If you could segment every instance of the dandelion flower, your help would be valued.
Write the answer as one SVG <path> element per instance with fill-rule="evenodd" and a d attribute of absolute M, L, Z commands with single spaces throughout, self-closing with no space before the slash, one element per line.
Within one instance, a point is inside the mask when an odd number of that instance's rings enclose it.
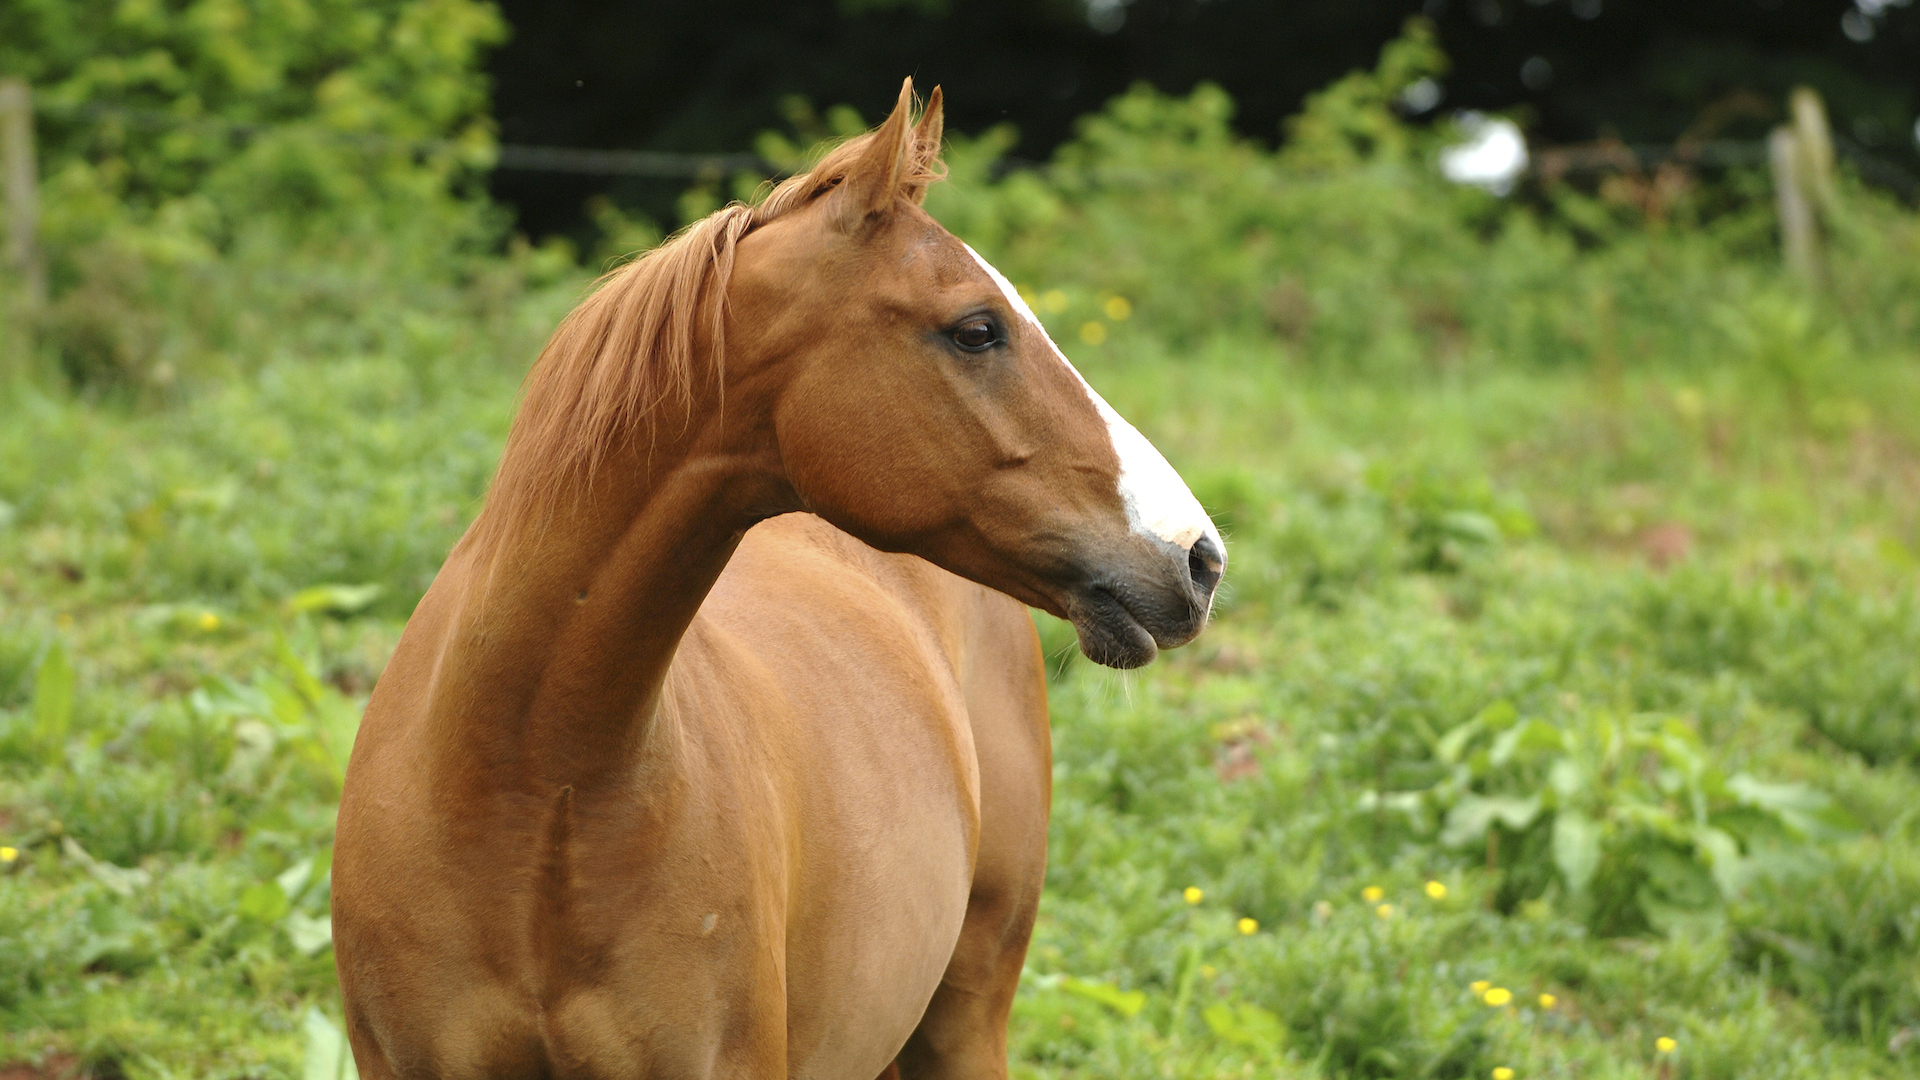
<path fill-rule="evenodd" d="M 1507 1005 L 1512 999 L 1512 992 L 1502 987 L 1492 987 L 1485 992 L 1483 999 L 1488 1006 L 1497 1007 Z"/>
<path fill-rule="evenodd" d="M 1375 914 L 1382 920 L 1390 919 L 1394 913 L 1394 908 L 1392 904 L 1381 903 L 1375 909 Z"/>
<path fill-rule="evenodd" d="M 1109 319 L 1117 322 L 1127 320 L 1132 312 L 1132 304 L 1124 297 L 1116 295 L 1107 299 L 1102 306 L 1104 312 Z"/>
<path fill-rule="evenodd" d="M 1505 1066 L 1494 1067 L 1491 1073 L 1492 1080 L 1512 1080 L 1515 1074 L 1512 1068 Z"/>
<path fill-rule="evenodd" d="M 1677 1048 L 1677 1043 L 1675 1039 L 1667 1036 L 1662 1036 L 1656 1039 L 1655 1045 L 1658 1052 L 1664 1054 L 1672 1054 Z"/>
<path fill-rule="evenodd" d="M 1249 917 L 1243 917 L 1238 920 L 1237 927 L 1239 931 L 1242 935 L 1251 935 L 1257 932 L 1259 923 L 1254 919 Z"/>
<path fill-rule="evenodd" d="M 211 632 L 219 629 L 221 621 L 218 615 L 210 611 L 202 611 L 197 620 L 197 625 L 201 630 Z"/>
<path fill-rule="evenodd" d="M 1444 900 L 1449 891 L 1445 884 L 1437 880 L 1429 880 L 1424 887 L 1425 894 L 1431 899 L 1437 901 Z"/>
<path fill-rule="evenodd" d="M 1542 1009 L 1551 1010 L 1557 1005 L 1557 997 L 1550 993 L 1543 993 L 1539 995 L 1538 1001 Z"/>
<path fill-rule="evenodd" d="M 17 860 L 19 853 L 17 848 L 10 846 L 0 846 L 0 864 L 9 864 Z"/>
<path fill-rule="evenodd" d="M 1199 971 L 1203 978 L 1212 979 L 1216 977 L 1218 973 L 1217 969 L 1209 964 L 1202 964 Z"/>
<path fill-rule="evenodd" d="M 1199 904 L 1202 900 L 1204 896 L 1203 890 L 1195 886 L 1190 886 L 1185 888 L 1182 895 L 1187 903 L 1192 904 Z"/>
<path fill-rule="evenodd" d="M 1064 291 L 1057 289 L 1049 289 L 1042 293 L 1040 297 L 1041 306 L 1049 313 L 1056 314 L 1065 310 L 1069 305 L 1069 299 Z"/>
<path fill-rule="evenodd" d="M 1079 332 L 1081 340 L 1088 345 L 1100 345 L 1107 339 L 1107 330 L 1104 324 L 1098 321 L 1088 321 L 1081 326 Z"/>
<path fill-rule="evenodd" d="M 1476 980 L 1470 984 L 1471 991 L 1477 996 L 1484 996 L 1491 986 L 1490 982 L 1486 980 Z"/>
<path fill-rule="evenodd" d="M 1380 903 L 1384 896 L 1384 889 L 1378 886 L 1370 886 L 1364 888 L 1361 893 L 1363 900 L 1370 904 Z"/>

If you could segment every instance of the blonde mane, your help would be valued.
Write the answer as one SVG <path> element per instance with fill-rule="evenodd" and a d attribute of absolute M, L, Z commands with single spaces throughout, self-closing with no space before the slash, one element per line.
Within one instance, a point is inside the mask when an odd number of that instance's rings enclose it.
<path fill-rule="evenodd" d="M 586 298 L 558 326 L 526 379 L 519 409 L 475 532 L 496 531 L 550 509 L 561 494 L 591 481 L 599 465 L 620 443 L 651 432 L 662 406 L 675 403 L 691 414 L 698 380 L 710 374 L 717 386 L 724 378 L 726 299 L 738 242 L 752 230 L 802 208 L 840 184 L 877 138 L 893 135 L 884 128 L 841 143 L 804 174 L 783 181 L 755 206 L 734 202 L 692 224 L 637 259 L 600 277 Z M 901 197 L 916 200 L 942 174 L 936 129 L 932 146 L 916 145 L 916 129 L 907 127 L 899 177 Z"/>

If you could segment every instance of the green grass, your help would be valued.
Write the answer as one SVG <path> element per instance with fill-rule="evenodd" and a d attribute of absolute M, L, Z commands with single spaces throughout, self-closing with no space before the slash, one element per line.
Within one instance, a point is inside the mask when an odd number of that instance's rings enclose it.
<path fill-rule="evenodd" d="M 1887 1050 L 1920 1020 L 1916 735 L 1920 608 L 1913 585 L 1920 374 L 1909 364 L 1859 364 L 1829 394 L 1852 403 L 1843 430 L 1800 425 L 1778 387 L 1734 366 L 1600 382 L 1582 373 L 1511 373 L 1396 383 L 1311 374 L 1268 341 L 1223 341 L 1179 359 L 1125 324 L 1105 348 L 1078 348 L 1089 377 L 1161 444 L 1229 527 L 1233 564 L 1218 622 L 1199 642 L 1143 672 L 1121 676 L 1072 659 L 1060 626 L 1049 626 L 1058 766 L 1049 888 L 1014 1026 L 1016 1070 L 1025 1076 L 1491 1076 L 1775 1076 L 1900 1075 L 1912 1065 Z M 324 869 L 344 735 L 418 594 L 477 503 L 512 408 L 514 378 L 494 367 L 425 395 L 402 365 L 287 362 L 172 408 L 138 411 L 18 386 L 4 404 L 0 598 L 0 841 L 23 852 L 0 878 L 0 1060 L 71 1054 L 132 1076 L 297 1074 L 309 1052 L 308 1009 L 338 1012 L 329 954 L 310 931 L 327 906 Z M 1739 891 L 1687 905 L 1687 864 L 1646 916 L 1648 848 L 1629 837 L 1580 896 L 1555 875 L 1538 822 L 1453 847 L 1440 841 L 1453 805 L 1444 735 L 1498 704 L 1567 732 L 1610 718 L 1671 717 L 1714 769 L 1831 796 L 1808 829 L 1752 832 Z M 1470 777 L 1466 794 L 1526 789 L 1525 761 Z M 379 596 L 299 593 L 321 583 L 382 585 Z M 1507 1006 L 1483 1004 L 1475 980 L 1511 991 Z M 77 692 L 61 713 L 59 650 Z M 1669 760 L 1640 757 L 1622 768 L 1672 772 Z M 1685 789 L 1654 777 L 1654 803 Z"/>

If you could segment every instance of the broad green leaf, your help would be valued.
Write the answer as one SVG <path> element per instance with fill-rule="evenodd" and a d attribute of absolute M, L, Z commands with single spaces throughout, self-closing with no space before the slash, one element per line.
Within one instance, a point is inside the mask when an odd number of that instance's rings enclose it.
<path fill-rule="evenodd" d="M 1833 805 L 1831 798 L 1824 793 L 1800 784 L 1778 784 L 1764 782 L 1742 772 L 1727 779 L 1726 788 L 1741 804 L 1773 815 L 1789 828 L 1805 836 L 1816 835 L 1843 821 L 1843 817 L 1832 813 Z"/>
<path fill-rule="evenodd" d="M 61 839 L 61 851 L 69 860 L 82 866 L 92 878 L 117 895 L 130 898 L 138 890 L 151 884 L 152 876 L 146 869 L 137 867 L 127 868 L 94 858 L 71 835 Z"/>
<path fill-rule="evenodd" d="M 306 588 L 294 594 L 286 603 L 287 609 L 295 614 L 321 612 L 336 614 L 353 614 L 365 609 L 378 599 L 385 589 L 382 585 L 375 583 L 359 585 L 325 584 Z"/>
<path fill-rule="evenodd" d="M 1736 840 L 1724 831 L 1710 827 L 1699 827 L 1694 830 L 1695 849 L 1703 856 L 1723 899 L 1732 899 L 1740 894 L 1746 881 L 1748 868 Z"/>
<path fill-rule="evenodd" d="M 311 956 L 329 946 L 332 940 L 332 925 L 330 916 L 310 916 L 298 911 L 292 911 L 286 917 L 283 924 L 295 949 L 303 955 Z"/>
<path fill-rule="evenodd" d="M 1229 1043 L 1268 1053 L 1277 1052 L 1284 1044 L 1286 1031 L 1283 1023 L 1277 1015 L 1257 1005 L 1246 1003 L 1217 1002 L 1202 1010 L 1202 1018 L 1214 1035 Z"/>
<path fill-rule="evenodd" d="M 1146 1002 L 1146 995 L 1139 990 L 1124 991 L 1112 985 L 1069 977 L 1061 982 L 1061 989 L 1099 1003 L 1113 1010 L 1124 1017 L 1131 1018 L 1140 1013 Z"/>
<path fill-rule="evenodd" d="M 267 881 L 250 886 L 243 892 L 236 906 L 236 913 L 243 918 L 260 923 L 270 924 L 278 922 L 288 914 L 291 904 L 286 894 L 277 882 Z"/>
<path fill-rule="evenodd" d="M 1523 829 L 1530 825 L 1540 812 L 1541 802 L 1537 795 L 1524 799 L 1509 797 L 1487 797 L 1467 794 L 1449 811 L 1441 837 L 1442 844 L 1448 846 L 1462 846 L 1484 837 L 1495 820 L 1515 830 Z"/>
<path fill-rule="evenodd" d="M 77 686 L 75 673 L 69 661 L 64 643 L 56 639 L 48 649 L 38 668 L 32 709 L 35 737 L 48 761 L 57 759 L 66 740 L 72 721 Z"/>
<path fill-rule="evenodd" d="M 1767 810 L 1794 810 L 1809 813 L 1816 813 L 1826 808 L 1832 800 L 1825 794 L 1801 784 L 1763 782 L 1744 772 L 1728 778 L 1725 786 L 1744 804 Z"/>
<path fill-rule="evenodd" d="M 314 1007 L 310 1007 L 302 1021 L 306 1044 L 301 1080 L 358 1080 L 358 1075 L 349 1044 L 343 1032 L 324 1014 Z"/>
<path fill-rule="evenodd" d="M 1491 703 L 1480 711 L 1475 718 L 1484 728 L 1494 731 L 1504 730 L 1518 720 L 1517 708 L 1507 699 L 1500 699 Z"/>
<path fill-rule="evenodd" d="M 1640 864 L 1647 876 L 1643 890 L 1650 889 L 1653 897 L 1664 904 L 1694 910 L 1716 907 L 1720 898 L 1718 886 L 1704 860 L 1689 851 L 1662 844 L 1653 845 L 1640 856 Z"/>
<path fill-rule="evenodd" d="M 1491 517 L 1477 512 L 1460 510 L 1446 513 L 1440 519 L 1441 530 L 1452 538 L 1478 544 L 1489 545 L 1498 543 L 1501 538 L 1500 528 Z"/>
<path fill-rule="evenodd" d="M 1553 855 L 1555 863 L 1570 890 L 1576 894 L 1584 892 L 1591 882 L 1599 864 L 1601 852 L 1601 830 L 1599 825 L 1584 813 L 1573 809 L 1561 809 L 1555 813 L 1553 831 Z"/>
<path fill-rule="evenodd" d="M 275 882 L 290 901 L 298 898 L 306 887 L 313 869 L 313 858 L 308 858 L 297 861 L 276 877 Z"/>
<path fill-rule="evenodd" d="M 283 637 L 276 642 L 275 657 L 284 672 L 290 679 L 295 690 L 310 703 L 317 702 L 327 694 L 330 688 L 321 682 L 299 655 L 294 652 L 289 642 Z"/>
<path fill-rule="evenodd" d="M 1506 765 L 1517 756 L 1522 760 L 1530 759 L 1539 752 L 1565 749 L 1565 738 L 1560 729 L 1542 720 L 1531 720 L 1509 728 L 1494 742 L 1491 752 L 1491 763 L 1497 767 Z"/>
<path fill-rule="evenodd" d="M 1441 761 L 1451 764 L 1459 762 L 1467 746 L 1477 734 L 1488 731 L 1500 731 L 1511 725 L 1517 714 L 1511 703 L 1503 699 L 1491 703 L 1472 718 L 1448 731 L 1435 745 L 1435 754 Z"/>
<path fill-rule="evenodd" d="M 1589 787 L 1589 779 L 1587 771 L 1574 759 L 1564 757 L 1555 761 L 1550 767 L 1548 777 L 1548 784 L 1564 804 L 1576 798 Z"/>

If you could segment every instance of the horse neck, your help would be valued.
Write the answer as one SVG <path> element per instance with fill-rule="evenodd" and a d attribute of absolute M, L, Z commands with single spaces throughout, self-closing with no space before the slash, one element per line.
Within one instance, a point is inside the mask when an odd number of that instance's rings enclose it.
<path fill-rule="evenodd" d="M 478 770 L 461 770 L 479 784 L 508 785 L 532 779 L 584 787 L 620 768 L 656 713 L 666 674 L 678 644 L 744 533 L 754 521 L 785 508 L 765 455 L 725 448 L 716 423 L 669 440 L 638 437 L 600 463 L 588 481 L 549 500 L 549 509 L 508 521 L 482 520 L 457 554 L 454 609 L 435 683 L 435 709 L 448 750 Z"/>

